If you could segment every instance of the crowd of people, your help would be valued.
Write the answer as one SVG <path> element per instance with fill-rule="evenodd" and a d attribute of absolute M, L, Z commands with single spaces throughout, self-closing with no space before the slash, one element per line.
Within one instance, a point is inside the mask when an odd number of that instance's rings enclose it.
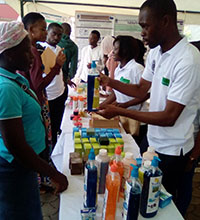
<path fill-rule="evenodd" d="M 78 64 L 78 46 L 70 39 L 71 27 L 68 23 L 52 23 L 47 26 L 45 19 L 40 13 L 32 12 L 25 15 L 21 22 L 0 22 L 0 172 L 0 213 L 1 219 L 43 219 L 40 204 L 39 190 L 44 182 L 54 183 L 56 194 L 68 189 L 68 178 L 57 170 L 50 159 L 50 155 L 57 141 L 57 137 L 60 133 L 60 127 L 68 93 L 68 85 L 75 88 L 77 83 L 87 83 L 87 76 L 93 60 L 97 62 L 98 69 L 101 73 L 99 78 L 101 85 L 107 90 L 107 98 L 101 104 L 97 113 L 107 118 L 121 116 L 141 122 L 140 132 L 135 139 L 142 153 L 146 150 L 149 145 L 154 147 L 161 160 L 160 167 L 163 173 L 163 184 L 167 191 L 173 195 L 173 199 L 180 213 L 184 216 L 191 200 L 192 192 L 192 179 L 196 162 L 200 154 L 200 121 L 199 117 L 200 95 L 200 54 L 197 48 L 180 35 L 177 26 L 177 9 L 173 0 L 146 0 L 140 8 L 139 17 L 139 24 L 142 29 L 142 41 L 131 36 L 107 36 L 101 40 L 100 31 L 94 30 L 89 34 L 89 44 L 81 50 L 80 60 Z M 43 56 L 48 47 L 56 58 L 48 72 L 45 67 Z M 143 59 L 148 45 L 150 49 L 146 61 Z M 150 104 L 148 109 L 145 101 L 150 97 Z M 40 181 L 37 180 L 40 174 Z"/>

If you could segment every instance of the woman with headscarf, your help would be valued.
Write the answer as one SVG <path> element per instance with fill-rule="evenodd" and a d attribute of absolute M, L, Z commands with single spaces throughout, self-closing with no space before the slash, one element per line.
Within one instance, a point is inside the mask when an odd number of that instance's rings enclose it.
<path fill-rule="evenodd" d="M 0 107 L 0 217 L 1 220 L 6 220 L 10 219 L 15 220 L 21 219 L 38 220 L 42 220 L 42 215 L 41 211 L 37 177 L 37 172 L 49 176 L 56 184 L 56 192 L 61 192 L 68 188 L 68 182 L 66 177 L 39 157 L 38 154 L 44 150 L 45 146 L 45 129 L 42 121 L 41 112 L 41 108 L 34 92 L 30 89 L 28 81 L 24 77 L 17 73 L 17 70 L 24 71 L 28 71 L 33 60 L 33 56 L 31 52 L 31 44 L 27 33 L 24 29 L 23 24 L 18 22 L 2 22 L 0 25 Z"/>

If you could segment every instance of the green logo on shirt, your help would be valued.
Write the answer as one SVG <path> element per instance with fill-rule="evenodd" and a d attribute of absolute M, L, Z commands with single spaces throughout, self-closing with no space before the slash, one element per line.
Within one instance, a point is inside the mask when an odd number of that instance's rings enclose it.
<path fill-rule="evenodd" d="M 162 80 L 162 84 L 166 86 L 169 86 L 170 80 L 167 78 L 163 77 Z"/>
<path fill-rule="evenodd" d="M 130 82 L 130 80 L 128 79 L 123 78 L 125 77 L 121 77 L 120 80 L 121 82 L 129 84 Z"/>

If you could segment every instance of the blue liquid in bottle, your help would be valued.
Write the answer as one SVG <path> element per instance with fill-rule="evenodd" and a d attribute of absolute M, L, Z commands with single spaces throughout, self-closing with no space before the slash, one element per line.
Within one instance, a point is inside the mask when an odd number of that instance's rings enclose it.
<path fill-rule="evenodd" d="M 159 202 L 159 198 L 161 185 L 162 175 L 162 171 L 158 168 L 158 164 L 159 158 L 158 158 L 154 156 L 154 158 L 152 162 L 152 166 L 150 170 L 146 171 L 145 170 L 144 176 L 142 192 L 141 197 L 140 209 L 140 213 L 143 217 L 148 218 L 154 217 L 157 214 Z"/>
<path fill-rule="evenodd" d="M 93 147 L 90 151 L 89 157 L 88 157 L 89 159 L 86 165 L 85 169 L 85 173 L 84 190 L 84 206 L 85 208 L 89 208 L 96 207 L 97 195 L 97 167 L 95 161 L 95 156 Z"/>

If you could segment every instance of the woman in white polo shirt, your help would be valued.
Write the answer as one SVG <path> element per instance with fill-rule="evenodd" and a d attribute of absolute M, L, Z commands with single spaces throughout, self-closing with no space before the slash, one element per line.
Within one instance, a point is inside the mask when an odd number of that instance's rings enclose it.
<path fill-rule="evenodd" d="M 115 79 L 128 84 L 138 84 L 139 82 L 144 69 L 144 67 L 140 64 L 135 61 L 137 58 L 139 54 L 139 48 L 137 40 L 131 36 L 117 36 L 113 43 L 113 56 L 115 61 L 119 61 L 120 62 L 117 68 L 115 69 L 114 76 Z M 111 94 L 105 101 L 101 103 L 100 108 L 108 104 L 112 103 L 118 105 L 122 105 L 126 108 L 138 110 L 141 109 L 141 104 L 145 99 L 141 99 L 135 98 L 125 95 L 117 90 L 113 90 Z"/>

